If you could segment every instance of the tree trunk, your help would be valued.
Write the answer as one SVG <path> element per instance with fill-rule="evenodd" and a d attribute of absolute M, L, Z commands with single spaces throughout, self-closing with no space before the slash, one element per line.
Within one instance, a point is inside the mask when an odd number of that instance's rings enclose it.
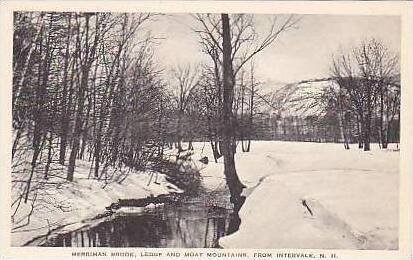
<path fill-rule="evenodd" d="M 388 110 L 389 104 L 388 99 L 389 99 L 388 95 L 387 86 L 383 92 L 381 99 L 381 121 L 382 129 L 381 127 L 382 141 L 382 145 L 383 149 L 387 149 L 389 141 L 389 137 L 388 132 L 389 134 L 390 123 Z M 384 99 L 386 99 L 386 111 L 384 111 Z"/>
<path fill-rule="evenodd" d="M 92 100 L 91 93 L 89 93 L 87 110 L 86 115 L 86 119 L 83 127 L 82 128 L 82 143 L 79 155 L 79 159 L 84 159 L 84 154 L 87 142 L 88 142 L 89 134 L 89 122 L 90 114 L 92 107 Z M 97 65 L 95 69 L 94 78 L 93 77 L 92 81 L 95 82 L 96 78 Z M 97 86 L 93 86 L 94 88 Z"/>
<path fill-rule="evenodd" d="M 100 120 L 98 129 L 96 135 L 96 140 L 94 154 L 95 160 L 94 173 L 94 177 L 97 178 L 99 177 L 100 158 L 101 150 L 101 143 L 102 133 L 104 118 L 101 117 Z"/>
<path fill-rule="evenodd" d="M 248 128 L 248 136 L 247 143 L 246 152 L 250 152 L 251 143 L 253 124 L 253 118 L 254 100 L 255 89 L 254 74 L 254 70 L 252 65 L 251 67 L 251 89 L 250 106 Z"/>
<path fill-rule="evenodd" d="M 81 80 L 78 92 L 77 99 L 77 110 L 74 129 L 73 132 L 73 140 L 72 149 L 70 154 L 68 170 L 67 176 L 67 180 L 73 181 L 74 170 L 75 168 L 75 163 L 78 153 L 80 144 L 80 140 L 82 132 L 83 116 L 83 112 L 85 100 L 85 93 L 87 86 L 88 82 L 90 65 L 89 58 L 89 48 L 88 44 L 89 36 L 89 17 L 90 16 L 86 15 L 86 26 L 85 24 L 86 31 L 85 42 L 86 48 L 83 59 L 81 67 Z"/>
<path fill-rule="evenodd" d="M 338 100 L 338 121 L 340 130 L 341 138 L 343 139 L 344 147 L 346 150 L 350 149 L 347 134 L 346 130 L 347 132 L 346 116 L 343 110 L 343 106 L 341 98 L 341 93 L 339 93 Z"/>
<path fill-rule="evenodd" d="M 48 149 L 47 162 L 45 168 L 44 178 L 47 179 L 48 179 L 48 175 L 50 168 L 50 167 L 52 160 L 52 146 L 53 136 L 52 132 L 49 132 L 48 135 Z"/>
<path fill-rule="evenodd" d="M 68 111 L 67 96 L 68 92 L 67 87 L 67 82 L 69 67 L 69 54 L 71 29 L 71 14 L 69 13 L 68 21 L 67 36 L 66 40 L 67 40 L 65 53 L 64 60 L 64 72 L 62 85 L 63 85 L 62 95 L 61 97 L 62 101 L 62 106 L 61 123 L 60 128 L 61 126 L 61 136 L 59 156 L 59 163 L 63 166 L 65 160 L 67 143 L 68 123 Z M 71 78 L 71 84 L 73 84 L 73 80 Z M 72 73 L 73 76 L 73 70 Z"/>
<path fill-rule="evenodd" d="M 177 131 L 177 142 L 176 146 L 178 150 L 178 154 L 179 153 L 183 151 L 182 144 L 183 135 L 182 132 L 183 132 L 182 127 L 182 120 L 183 114 L 184 112 L 180 109 L 178 113 Z"/>
<path fill-rule="evenodd" d="M 246 198 L 241 196 L 242 191 L 245 187 L 240 181 L 236 171 L 233 146 L 234 128 L 232 108 L 234 92 L 234 79 L 231 55 L 232 52 L 230 26 L 228 14 L 221 14 L 223 33 L 222 39 L 223 43 L 223 108 L 223 122 L 222 120 L 223 128 L 222 152 L 224 159 L 224 172 L 231 196 L 231 201 L 234 205 L 234 211 L 238 212 Z"/>
<path fill-rule="evenodd" d="M 371 131 L 371 111 L 367 111 L 367 113 L 364 124 L 364 141 L 363 139 L 364 145 L 364 151 L 370 151 L 370 147 Z"/>
<path fill-rule="evenodd" d="M 363 143 L 364 127 L 363 120 L 361 115 L 358 115 L 357 118 L 357 125 L 358 141 L 358 148 L 361 149 L 363 148 Z"/>
<path fill-rule="evenodd" d="M 244 130 L 245 126 L 244 117 L 244 105 L 245 89 L 243 80 L 244 78 L 244 74 L 242 71 L 240 87 L 241 87 L 241 102 L 240 121 L 240 136 L 241 142 L 242 152 L 246 152 L 246 149 L 244 143 L 244 137 L 245 135 Z"/>
<path fill-rule="evenodd" d="M 17 150 L 18 145 L 22 134 L 23 132 L 23 131 L 22 127 L 21 127 L 17 129 L 17 133 L 15 138 L 13 142 L 12 151 L 12 159 L 13 159 L 15 154 Z"/>
<path fill-rule="evenodd" d="M 217 160 L 222 156 L 219 150 L 219 146 L 220 146 L 218 141 L 213 141 L 211 140 L 210 142 L 215 162 L 215 163 L 219 162 Z"/>

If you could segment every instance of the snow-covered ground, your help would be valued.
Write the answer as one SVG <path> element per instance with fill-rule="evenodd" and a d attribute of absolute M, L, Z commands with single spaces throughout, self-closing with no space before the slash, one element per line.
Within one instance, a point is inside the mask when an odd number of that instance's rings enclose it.
<path fill-rule="evenodd" d="M 240 212 L 241 224 L 239 231 L 220 239 L 220 245 L 226 248 L 279 248 L 398 249 L 399 175 L 399 152 L 390 149 L 381 151 L 374 143 L 370 152 L 361 151 L 354 146 L 347 150 L 340 144 L 264 141 L 252 142 L 252 150 L 248 153 L 237 152 L 236 157 L 237 171 L 242 181 L 248 187 L 244 192 L 247 198 Z M 48 229 L 61 225 L 79 222 L 103 212 L 104 208 L 121 198 L 138 198 L 181 191 L 166 181 L 164 175 L 158 174 L 158 184 L 151 180 L 148 173 L 132 174 L 121 183 L 111 183 L 102 188 L 104 183 L 88 178 L 90 164 L 79 160 L 75 174 L 75 180 L 72 184 L 66 182 L 49 196 L 66 207 L 61 209 L 55 208 L 37 208 L 32 217 L 29 225 L 12 234 L 12 246 L 22 245 L 36 236 L 47 233 Z M 210 191 L 225 190 L 222 158 L 215 164 L 209 144 L 195 143 L 195 152 L 190 161 L 183 166 L 200 169 L 203 185 Z M 208 155 L 209 163 L 205 164 L 198 161 Z"/>
<path fill-rule="evenodd" d="M 106 207 L 120 199 L 135 199 L 147 197 L 151 195 L 156 196 L 161 194 L 176 193 L 184 192 L 167 181 L 164 175 L 159 173 L 156 180 L 156 174 L 151 178 L 151 173 L 141 172 L 130 172 L 127 178 L 120 182 L 113 182 L 105 183 L 103 180 L 99 181 L 88 177 L 90 169 L 90 163 L 78 159 L 74 175 L 74 182 L 68 182 L 57 178 L 48 180 L 51 181 L 61 182 L 61 185 L 53 189 L 47 189 L 47 196 L 43 195 L 37 197 L 37 203 L 42 204 L 36 207 L 30 219 L 29 225 L 18 229 L 12 233 L 12 246 L 19 246 L 23 245 L 37 236 L 45 235 L 48 231 L 57 227 L 66 226 L 60 231 L 74 229 L 82 225 L 81 221 L 92 218 L 103 213 Z M 29 204 L 23 204 L 15 218 L 16 220 L 24 216 L 30 209 Z M 52 204 L 61 206 L 60 207 L 52 206 Z M 107 174 L 111 173 L 110 167 Z"/>
<path fill-rule="evenodd" d="M 341 144 L 258 141 L 252 143 L 252 151 L 248 153 L 238 152 L 236 156 L 237 171 L 243 183 L 248 187 L 245 192 L 248 197 L 240 212 L 241 224 L 239 231 L 231 235 L 220 239 L 220 245 L 226 248 L 281 248 L 394 249 L 398 249 L 399 153 L 391 149 L 381 150 L 373 144 L 372 151 L 365 152 L 353 146 L 351 150 L 345 150 Z M 221 160 L 218 164 L 211 162 L 201 172 L 206 186 L 213 190 L 222 188 L 226 185 L 222 175 L 223 164 Z M 212 158 L 208 147 L 203 154 Z M 304 203 L 312 212 L 312 216 Z"/>

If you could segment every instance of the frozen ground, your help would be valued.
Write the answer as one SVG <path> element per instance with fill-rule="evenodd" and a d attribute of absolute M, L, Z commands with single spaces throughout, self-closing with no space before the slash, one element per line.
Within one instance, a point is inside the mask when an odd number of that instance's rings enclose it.
<path fill-rule="evenodd" d="M 398 220 L 399 152 L 388 150 L 380 150 L 374 144 L 370 152 L 361 151 L 354 146 L 347 151 L 339 144 L 302 143 L 294 142 L 262 142 L 253 142 L 251 153 L 238 152 L 236 156 L 237 171 L 244 184 L 248 187 L 245 192 L 248 197 L 240 212 L 242 221 L 239 231 L 229 236 L 220 239 L 220 245 L 226 248 L 301 248 L 372 249 L 398 249 Z M 211 163 L 201 171 L 205 184 L 212 190 L 222 188 L 225 184 L 222 174 L 223 163 Z M 209 148 L 203 152 L 209 153 Z"/>

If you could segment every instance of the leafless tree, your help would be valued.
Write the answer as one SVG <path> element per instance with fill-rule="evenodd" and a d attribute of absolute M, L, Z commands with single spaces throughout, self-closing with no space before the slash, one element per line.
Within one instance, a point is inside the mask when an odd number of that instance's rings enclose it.
<path fill-rule="evenodd" d="M 198 21 L 199 27 L 194 29 L 198 34 L 203 49 L 221 69 L 219 74 L 222 81 L 222 103 L 221 108 L 222 114 L 221 118 L 223 127 L 221 135 L 221 149 L 224 159 L 224 174 L 231 193 L 231 201 L 235 204 L 236 213 L 242 205 L 244 199 L 241 195 L 242 191 L 245 187 L 241 182 L 236 172 L 234 154 L 236 145 L 235 140 L 235 118 L 233 112 L 234 90 L 236 83 L 236 75 L 249 60 L 269 46 L 284 32 L 295 27 L 299 20 L 296 16 L 289 16 L 280 23 L 276 17 L 273 21 L 267 34 L 260 40 L 255 30 L 253 15 L 238 14 L 230 16 L 227 14 L 216 15 L 210 14 L 198 14 L 193 17 Z"/>
<path fill-rule="evenodd" d="M 387 143 L 383 124 L 385 116 L 385 97 L 388 92 L 389 86 L 393 85 L 392 80 L 397 75 L 398 61 L 397 56 L 391 53 L 382 43 L 375 39 L 372 39 L 367 42 L 362 42 L 359 46 L 355 47 L 349 53 L 342 53 L 334 57 L 331 68 L 332 74 L 340 88 L 344 90 L 349 97 L 352 109 L 356 114 L 359 130 L 360 147 L 364 147 L 365 152 L 370 149 L 371 136 L 373 132 L 372 126 L 372 122 L 377 102 L 379 102 L 379 131 L 380 139 L 384 147 L 387 147 Z"/>
<path fill-rule="evenodd" d="M 189 103 L 194 102 L 195 91 L 196 92 L 199 85 L 200 77 L 199 65 L 195 65 L 187 64 L 185 67 L 177 66 L 173 71 L 173 90 L 177 111 L 177 143 L 177 147 L 179 152 L 183 152 L 182 143 L 184 128 L 183 123 L 185 117 L 188 113 L 188 110 L 191 104 Z M 189 148 L 193 147 L 192 146 L 192 141 L 190 137 L 189 144 Z M 187 123 L 185 127 L 189 127 Z"/>

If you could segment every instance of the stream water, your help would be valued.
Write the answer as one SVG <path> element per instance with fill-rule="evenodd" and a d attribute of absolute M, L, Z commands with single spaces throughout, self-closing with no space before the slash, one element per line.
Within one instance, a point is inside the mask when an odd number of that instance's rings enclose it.
<path fill-rule="evenodd" d="M 222 207 L 208 205 L 202 197 L 198 196 L 188 197 L 178 203 L 170 204 L 164 206 L 151 212 L 129 215 L 119 215 L 115 214 L 106 218 L 95 225 L 91 224 L 71 232 L 57 234 L 48 238 L 42 245 L 52 247 L 162 247 L 173 248 L 171 247 L 186 248 L 211 248 L 219 247 L 218 239 L 223 236 L 229 234 L 232 215 L 232 210 Z"/>

